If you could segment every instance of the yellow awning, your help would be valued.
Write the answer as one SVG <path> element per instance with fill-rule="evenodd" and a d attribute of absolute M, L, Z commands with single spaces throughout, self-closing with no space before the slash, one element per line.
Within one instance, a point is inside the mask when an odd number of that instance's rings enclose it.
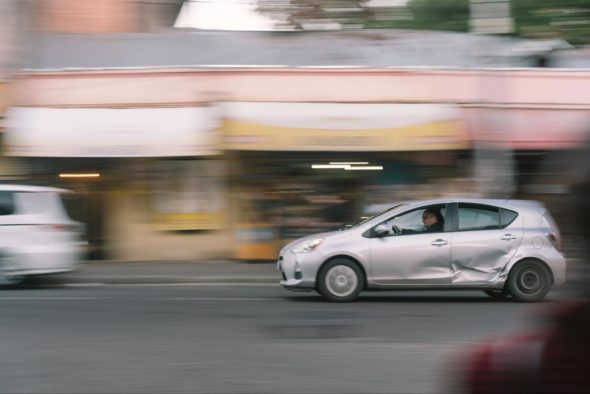
<path fill-rule="evenodd" d="M 231 150 L 292 151 L 400 151 L 465 149 L 469 147 L 469 137 L 460 109 L 454 106 L 441 104 L 355 104 L 333 103 L 258 103 L 233 102 L 224 104 L 224 120 L 222 126 L 225 148 Z"/>

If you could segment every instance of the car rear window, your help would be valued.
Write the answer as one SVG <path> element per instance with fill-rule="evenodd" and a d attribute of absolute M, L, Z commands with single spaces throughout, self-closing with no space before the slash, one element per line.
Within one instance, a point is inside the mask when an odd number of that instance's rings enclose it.
<path fill-rule="evenodd" d="M 504 228 L 511 224 L 516 218 L 518 215 L 518 213 L 507 209 L 501 208 L 500 209 L 500 224 L 501 228 Z"/>
<path fill-rule="evenodd" d="M 65 216 L 66 212 L 63 206 L 62 202 L 58 193 L 51 191 L 43 191 L 39 192 L 18 192 L 15 196 L 17 210 L 19 214 L 40 214 L 55 215 L 61 217 Z"/>
<path fill-rule="evenodd" d="M 12 191 L 0 191 L 0 215 L 9 215 L 14 213 L 14 195 Z"/>

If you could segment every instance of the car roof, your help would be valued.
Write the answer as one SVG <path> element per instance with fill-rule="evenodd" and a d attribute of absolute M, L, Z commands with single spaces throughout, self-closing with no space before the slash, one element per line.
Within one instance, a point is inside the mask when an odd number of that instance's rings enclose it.
<path fill-rule="evenodd" d="M 463 198 L 453 197 L 451 198 L 446 198 L 426 200 L 415 200 L 400 202 L 412 207 L 417 206 L 433 204 L 440 204 L 456 202 L 457 203 L 467 203 L 489 205 L 516 209 L 519 208 L 531 208 L 544 209 L 545 207 L 542 202 L 532 200 L 502 199 L 471 198 Z"/>
<path fill-rule="evenodd" d="M 0 191 L 28 192 L 49 192 L 66 193 L 71 191 L 66 189 L 53 187 L 43 186 L 39 186 L 19 184 L 0 184 Z"/>

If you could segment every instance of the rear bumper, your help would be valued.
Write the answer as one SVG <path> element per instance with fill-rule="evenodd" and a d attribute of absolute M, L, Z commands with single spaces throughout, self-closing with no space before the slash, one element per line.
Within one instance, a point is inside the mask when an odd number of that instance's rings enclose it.
<path fill-rule="evenodd" d="M 72 271 L 76 269 L 81 260 L 82 254 L 82 249 L 77 245 L 62 245 L 43 248 L 37 248 L 21 250 L 11 250 L 9 256 L 10 266 L 12 273 L 23 275 L 33 275 L 48 274 Z"/>

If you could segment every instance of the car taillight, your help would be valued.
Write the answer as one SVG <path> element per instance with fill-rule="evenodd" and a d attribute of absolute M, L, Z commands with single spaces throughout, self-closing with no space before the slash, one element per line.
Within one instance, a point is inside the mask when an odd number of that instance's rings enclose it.
<path fill-rule="evenodd" d="M 541 229 L 547 238 L 556 249 L 561 250 L 561 237 L 557 226 L 552 218 L 548 212 L 546 212 L 542 218 L 541 223 Z"/>
<path fill-rule="evenodd" d="M 559 237 L 553 232 L 546 232 L 545 234 L 548 239 L 553 245 L 555 247 L 559 250 L 560 248 L 561 250 L 561 243 Z"/>

